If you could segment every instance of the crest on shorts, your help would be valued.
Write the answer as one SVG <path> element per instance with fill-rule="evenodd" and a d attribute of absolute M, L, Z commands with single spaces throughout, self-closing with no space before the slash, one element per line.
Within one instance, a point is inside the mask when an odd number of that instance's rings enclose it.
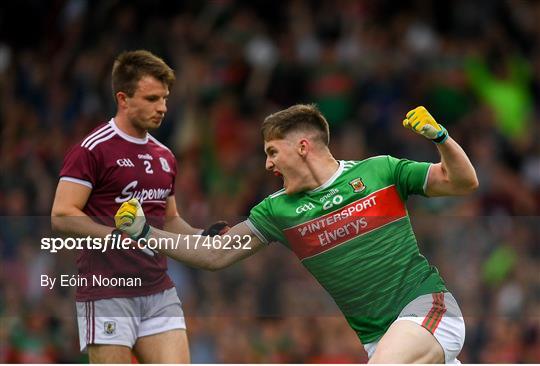
<path fill-rule="evenodd" d="M 364 191 L 366 187 L 362 180 L 362 178 L 357 178 L 349 182 L 355 193 L 358 193 Z"/>
<path fill-rule="evenodd" d="M 114 321 L 105 321 L 104 324 L 104 330 L 105 334 L 111 335 L 115 334 L 116 330 L 116 322 Z"/>
<path fill-rule="evenodd" d="M 159 160 L 161 164 L 162 170 L 166 172 L 171 172 L 170 167 L 166 159 L 162 157 L 160 157 Z"/>

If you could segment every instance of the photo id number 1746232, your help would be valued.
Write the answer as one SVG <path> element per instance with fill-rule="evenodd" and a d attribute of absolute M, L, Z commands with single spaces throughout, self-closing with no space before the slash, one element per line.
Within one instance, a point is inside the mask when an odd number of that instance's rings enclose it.
<path fill-rule="evenodd" d="M 239 249 L 248 250 L 252 249 L 250 245 L 252 237 L 249 235 L 230 235 L 212 236 L 193 235 L 189 236 L 185 236 L 184 239 L 186 243 L 186 248 L 195 250 L 199 248 L 231 250 L 232 249 L 237 250 Z"/>

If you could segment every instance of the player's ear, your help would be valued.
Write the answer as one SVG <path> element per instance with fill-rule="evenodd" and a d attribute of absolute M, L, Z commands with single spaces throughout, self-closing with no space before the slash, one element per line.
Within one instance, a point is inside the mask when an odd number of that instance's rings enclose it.
<path fill-rule="evenodd" d="M 309 140 L 305 138 L 303 138 L 299 141 L 298 146 L 298 150 L 297 150 L 299 154 L 302 158 L 305 158 L 309 150 L 310 146 Z"/>
<path fill-rule="evenodd" d="M 121 107 L 125 108 L 127 105 L 127 99 L 128 97 L 126 93 L 120 91 L 116 93 L 116 98 L 117 104 L 119 108 Z"/>

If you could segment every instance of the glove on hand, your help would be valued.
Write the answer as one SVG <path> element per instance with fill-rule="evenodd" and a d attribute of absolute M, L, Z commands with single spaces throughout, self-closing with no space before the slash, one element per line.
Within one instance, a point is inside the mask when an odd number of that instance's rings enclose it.
<path fill-rule="evenodd" d="M 425 107 L 420 106 L 408 112 L 403 122 L 403 126 L 410 129 L 419 134 L 431 140 L 436 143 L 443 143 L 448 137 L 448 133 L 442 125 L 438 124 Z"/>
<path fill-rule="evenodd" d="M 114 217 L 116 228 L 126 233 L 134 240 L 138 240 L 147 236 L 149 232 L 149 226 L 146 222 L 144 211 L 142 209 L 141 205 L 137 199 L 133 198 L 121 205 Z"/>

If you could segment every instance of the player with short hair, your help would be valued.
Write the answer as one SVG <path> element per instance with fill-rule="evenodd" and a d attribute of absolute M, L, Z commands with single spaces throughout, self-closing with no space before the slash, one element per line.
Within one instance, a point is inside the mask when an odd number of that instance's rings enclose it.
<path fill-rule="evenodd" d="M 440 152 L 442 162 L 435 164 L 418 162 L 386 156 L 378 156 L 359 161 L 337 161 L 330 152 L 328 123 L 314 105 L 296 105 L 267 117 L 262 126 L 266 159 L 266 169 L 283 178 L 285 188 L 269 196 L 253 208 L 248 219 L 232 228 L 226 235 L 238 235 L 251 245 L 251 249 L 208 250 L 205 246 L 159 250 L 164 254 L 188 264 L 213 270 L 225 267 L 258 251 L 270 242 L 279 241 L 292 250 L 308 270 L 331 295 L 362 342 L 372 363 L 455 363 L 464 341 L 465 329 L 463 318 L 457 302 L 447 289 L 437 270 L 420 254 L 405 204 L 409 195 L 418 194 L 428 196 L 463 195 L 475 190 L 478 185 L 475 171 L 464 151 L 433 118 L 424 107 L 415 108 L 406 115 L 403 125 L 433 141 Z M 133 200 L 123 204 L 115 217 L 117 226 L 132 237 L 147 231 L 146 237 L 174 237 L 168 233 L 148 226 L 138 202 Z"/>
<path fill-rule="evenodd" d="M 105 238 L 114 228 L 114 215 L 120 204 L 135 197 L 140 201 L 152 225 L 174 233 L 197 234 L 202 230 L 191 227 L 178 215 L 175 198 L 176 161 L 172 152 L 147 132 L 160 126 L 167 110 L 167 99 L 175 78 L 173 70 L 160 58 L 145 50 L 122 52 L 116 59 L 112 71 L 112 92 L 118 107 L 115 117 L 95 129 L 66 154 L 52 209 L 52 225 L 55 230 L 69 235 L 98 237 Z M 90 362 L 105 363 L 131 363 L 133 352 L 142 363 L 186 363 L 190 361 L 185 322 L 181 305 L 172 281 L 167 274 L 167 258 L 162 255 L 136 250 L 84 250 L 79 252 L 77 260 L 79 276 L 88 280 L 88 286 L 78 286 L 76 296 L 81 351 L 88 350 Z M 141 278 L 142 286 L 112 288 L 95 285 L 92 280 L 94 275 L 111 278 Z"/>

